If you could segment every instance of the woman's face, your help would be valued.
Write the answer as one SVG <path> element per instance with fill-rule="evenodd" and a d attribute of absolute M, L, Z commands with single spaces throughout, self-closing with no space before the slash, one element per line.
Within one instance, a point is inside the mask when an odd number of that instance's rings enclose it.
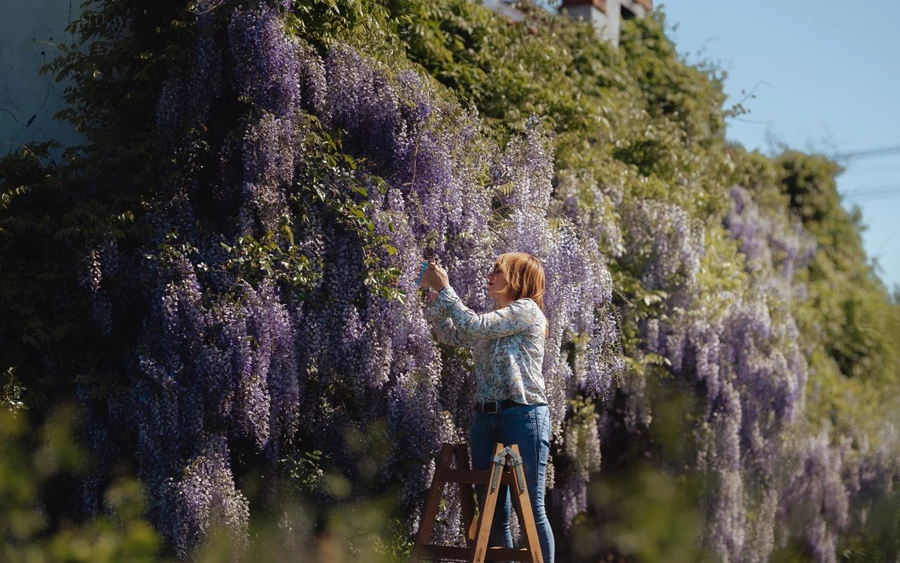
<path fill-rule="evenodd" d="M 506 288 L 507 284 L 506 276 L 500 269 L 499 264 L 495 264 L 493 271 L 487 275 L 488 285 L 487 290 L 488 296 L 495 300 L 495 301 L 502 300 L 502 295 Z"/>

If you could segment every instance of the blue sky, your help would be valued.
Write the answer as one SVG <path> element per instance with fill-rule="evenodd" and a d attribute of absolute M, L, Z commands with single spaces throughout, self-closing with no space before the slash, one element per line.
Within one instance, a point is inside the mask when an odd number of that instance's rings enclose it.
<path fill-rule="evenodd" d="M 680 53 L 690 62 L 706 60 L 727 71 L 726 90 L 731 105 L 755 89 L 755 97 L 743 103 L 752 113 L 729 121 L 727 137 L 749 148 L 773 154 L 779 145 L 826 154 L 843 154 L 900 145 L 900 34 L 900 1 L 878 0 L 860 3 L 831 0 L 774 1 L 671 0 L 659 6 L 667 16 L 668 35 L 674 40 Z M 867 229 L 862 236 L 870 260 L 878 260 L 878 273 L 889 289 L 900 284 L 900 167 L 900 147 L 889 156 L 841 159 L 847 170 L 838 178 L 838 188 L 848 209 L 855 203 L 860 206 Z"/>

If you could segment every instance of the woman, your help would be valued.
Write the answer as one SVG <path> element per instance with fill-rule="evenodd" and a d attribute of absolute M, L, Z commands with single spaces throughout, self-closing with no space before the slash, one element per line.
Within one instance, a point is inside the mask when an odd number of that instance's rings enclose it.
<path fill-rule="evenodd" d="M 492 272 L 487 275 L 487 294 L 494 300 L 495 310 L 480 315 L 464 306 L 450 285 L 447 274 L 438 264 L 429 264 L 420 284 L 433 290 L 425 315 L 432 324 L 437 339 L 445 344 L 472 347 L 476 375 L 475 412 L 470 434 L 473 469 L 489 469 L 495 443 L 517 444 L 520 451 L 543 558 L 546 563 L 554 563 L 554 537 L 547 518 L 544 500 L 551 424 L 542 370 L 547 321 L 543 313 L 545 278 L 542 266 L 534 256 L 524 253 L 506 253 L 498 257 Z M 498 499 L 498 507 L 491 530 L 490 545 L 512 547 L 509 520 L 511 505 L 507 487 L 502 487 Z"/>

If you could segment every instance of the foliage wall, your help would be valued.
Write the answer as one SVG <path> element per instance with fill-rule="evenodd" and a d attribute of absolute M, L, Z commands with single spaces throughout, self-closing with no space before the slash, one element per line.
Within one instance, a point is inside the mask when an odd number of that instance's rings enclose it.
<path fill-rule="evenodd" d="M 432 342 L 412 282 L 422 258 L 439 258 L 465 302 L 484 310 L 483 278 L 496 254 L 510 249 L 534 252 L 547 267 L 550 331 L 544 367 L 554 421 L 552 512 L 564 560 L 588 560 L 611 551 L 649 561 L 888 560 L 898 544 L 897 482 L 900 464 L 893 418 L 900 367 L 896 341 L 900 310 L 875 275 L 860 245 L 860 217 L 842 209 L 833 179 L 841 169 L 824 157 L 790 152 L 772 158 L 732 145 L 725 138 L 725 119 L 745 110 L 727 106 L 718 70 L 685 64 L 666 37 L 663 15 L 625 24 L 620 49 L 599 42 L 589 28 L 526 5 L 526 21 L 514 24 L 466 0 L 363 0 L 154 2 L 93 2 L 73 28 L 81 38 L 47 69 L 74 82 L 65 116 L 88 138 L 84 147 L 35 146 L 3 158 L 0 310 L 4 399 L 37 426 L 55 404 L 78 403 L 80 437 L 95 464 L 50 504 L 88 521 L 111 510 L 103 492 L 123 474 L 138 476 L 148 497 L 146 516 L 165 540 L 164 552 L 190 560 L 216 529 L 242 545 L 256 522 L 267 521 L 290 536 L 303 526 L 292 506 L 307 503 L 321 533 L 338 507 L 382 497 L 394 544 L 376 552 L 398 552 L 415 528 L 439 442 L 465 438 L 473 392 L 469 355 Z M 440 539 L 459 542 L 458 500 L 451 495 L 441 513 Z M 357 549 L 367 541 L 351 534 L 347 540 Z"/>

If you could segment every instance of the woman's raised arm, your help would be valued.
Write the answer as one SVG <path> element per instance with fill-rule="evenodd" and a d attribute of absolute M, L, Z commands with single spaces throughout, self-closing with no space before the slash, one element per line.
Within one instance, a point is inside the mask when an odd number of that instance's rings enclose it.
<path fill-rule="evenodd" d="M 536 304 L 529 300 L 518 300 L 501 309 L 481 314 L 476 313 L 464 305 L 453 289 L 448 286 L 439 292 L 436 301 L 431 307 L 443 311 L 447 318 L 451 320 L 455 330 L 463 335 L 483 339 L 491 339 L 523 333 L 543 325 L 543 316 Z"/>

